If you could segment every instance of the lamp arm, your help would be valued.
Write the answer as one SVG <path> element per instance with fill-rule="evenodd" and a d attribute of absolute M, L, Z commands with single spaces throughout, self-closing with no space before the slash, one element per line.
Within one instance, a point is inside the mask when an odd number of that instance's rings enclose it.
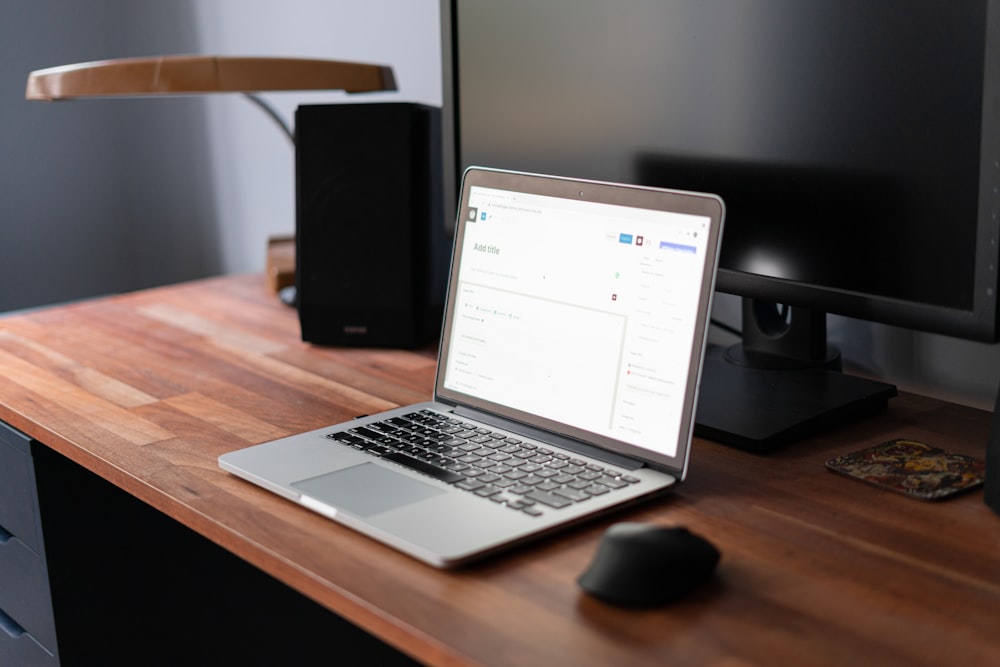
<path fill-rule="evenodd" d="M 294 147 L 295 145 L 295 138 L 294 133 L 291 127 L 277 112 L 273 107 L 257 94 L 253 93 L 243 93 L 246 99 L 255 104 L 277 124 L 288 138 Z"/>

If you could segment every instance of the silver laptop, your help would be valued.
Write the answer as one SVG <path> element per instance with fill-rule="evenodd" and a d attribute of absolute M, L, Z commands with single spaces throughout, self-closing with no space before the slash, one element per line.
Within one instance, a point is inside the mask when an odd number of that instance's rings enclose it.
<path fill-rule="evenodd" d="M 605 511 L 666 492 L 685 478 L 724 213 L 723 202 L 716 196 L 474 168 L 464 174 L 433 401 L 400 408 L 226 454 L 218 458 L 221 468 L 437 567 L 452 567 Z"/>

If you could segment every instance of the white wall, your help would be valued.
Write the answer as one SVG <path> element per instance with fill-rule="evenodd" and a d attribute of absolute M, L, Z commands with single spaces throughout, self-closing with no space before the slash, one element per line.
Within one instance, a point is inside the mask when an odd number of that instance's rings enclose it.
<path fill-rule="evenodd" d="M 161 142 L 158 128 L 166 124 L 189 144 L 202 139 L 191 102 L 174 100 L 165 105 L 121 104 L 114 100 L 82 103 L 38 103 L 23 100 L 27 75 L 31 70 L 65 63 L 136 54 L 147 49 L 176 48 L 191 49 L 190 18 L 183 2 L 164 11 L 163 5 L 148 4 L 142 21 L 133 22 L 132 5 L 121 0 L 96 0 L 86 3 L 51 0 L 34 0 L 29 3 L 6 2 L 0 5 L 0 311 L 139 286 L 148 275 L 156 274 L 161 259 L 171 260 L 169 276 L 204 274 L 211 266 L 201 252 L 211 246 L 210 231 L 196 200 L 174 224 L 172 235 L 192 240 L 188 255 L 172 254 L 172 246 L 147 240 L 146 229 L 160 219 L 164 194 L 201 180 L 200 165 L 170 174 L 179 176 L 168 181 L 163 172 L 179 159 L 189 163 L 178 142 Z M 154 245 L 160 245 L 152 262 L 147 259 Z M 152 150 L 154 141 L 169 150 Z"/>

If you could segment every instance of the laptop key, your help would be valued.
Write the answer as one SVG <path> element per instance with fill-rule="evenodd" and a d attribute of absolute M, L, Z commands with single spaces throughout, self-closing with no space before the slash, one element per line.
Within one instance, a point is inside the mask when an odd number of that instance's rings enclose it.
<path fill-rule="evenodd" d="M 628 483 L 616 478 L 604 476 L 595 480 L 596 483 L 604 485 L 609 487 L 613 489 L 617 489 L 622 488 L 628 486 Z"/>
<path fill-rule="evenodd" d="M 591 496 L 586 491 L 573 489 L 564 487 L 557 489 L 552 492 L 555 495 L 561 496 L 575 502 L 580 502 L 589 499 Z"/>
<path fill-rule="evenodd" d="M 366 427 L 359 427 L 350 430 L 355 434 L 371 440 L 377 440 L 380 438 L 384 437 L 384 435 Z"/>
<path fill-rule="evenodd" d="M 388 460 L 435 478 L 446 483 L 451 484 L 466 479 L 463 475 L 429 463 L 400 452 L 390 452 L 381 458 Z"/>
<path fill-rule="evenodd" d="M 343 443 L 348 445 L 358 447 L 362 445 L 366 442 L 363 438 L 351 434 L 346 432 L 339 432 L 326 436 L 326 437 Z"/>
<path fill-rule="evenodd" d="M 536 489 L 524 494 L 525 498 L 530 499 L 554 508 L 562 508 L 573 504 L 573 501 L 553 494 L 545 491 L 540 491 Z"/>

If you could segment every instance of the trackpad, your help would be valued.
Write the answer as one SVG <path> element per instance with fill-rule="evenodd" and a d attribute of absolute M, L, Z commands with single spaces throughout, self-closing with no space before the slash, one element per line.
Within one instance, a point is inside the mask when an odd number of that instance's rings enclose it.
<path fill-rule="evenodd" d="M 333 507 L 361 517 L 366 517 L 445 493 L 440 489 L 387 469 L 373 463 L 363 463 L 355 466 L 296 482 L 291 485 L 304 493 Z"/>

